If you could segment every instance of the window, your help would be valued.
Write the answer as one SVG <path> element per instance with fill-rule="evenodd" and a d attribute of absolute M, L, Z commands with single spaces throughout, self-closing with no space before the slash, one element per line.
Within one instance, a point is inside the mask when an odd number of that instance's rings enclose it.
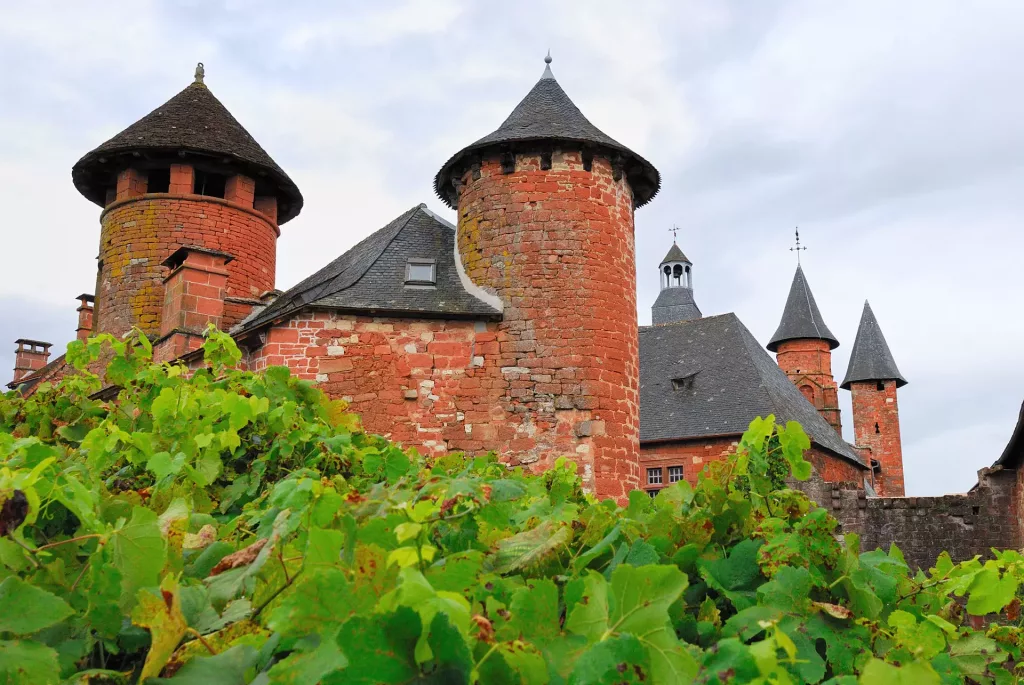
<path fill-rule="evenodd" d="M 169 191 L 170 175 L 169 167 L 164 169 L 150 169 L 148 172 L 147 193 L 166 193 Z"/>
<path fill-rule="evenodd" d="M 885 385 L 883 381 L 877 381 L 876 384 L 876 389 L 879 391 L 884 391 L 885 389 Z"/>
<path fill-rule="evenodd" d="M 193 190 L 194 194 L 221 198 L 225 198 L 227 176 L 226 175 L 194 169 L 194 185 Z"/>
<path fill-rule="evenodd" d="M 410 258 L 407 263 L 405 283 L 409 285 L 434 285 L 436 282 L 436 264 L 434 259 L 418 258 Z"/>
<path fill-rule="evenodd" d="M 690 389 L 693 387 L 694 379 L 698 372 L 695 372 L 684 376 L 671 379 L 673 390 L 678 391 Z"/>
<path fill-rule="evenodd" d="M 672 466 L 668 468 L 668 477 L 669 483 L 675 483 L 683 480 L 683 466 Z"/>
<path fill-rule="evenodd" d="M 647 471 L 648 480 L 648 484 L 662 484 L 662 468 L 648 468 Z"/>
<path fill-rule="evenodd" d="M 658 489 L 650 489 L 652 490 L 647 490 L 647 492 L 650 498 L 653 499 L 655 498 L 660 490 Z"/>

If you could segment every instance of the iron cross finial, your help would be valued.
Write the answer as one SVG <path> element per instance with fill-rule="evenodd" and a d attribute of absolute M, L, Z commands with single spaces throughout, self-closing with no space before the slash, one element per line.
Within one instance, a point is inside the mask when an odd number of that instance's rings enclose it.
<path fill-rule="evenodd" d="M 798 228 L 796 228 L 795 233 L 795 247 L 788 248 L 792 251 L 796 252 L 798 260 L 798 267 L 800 264 L 800 252 L 809 249 L 805 246 L 801 246 L 799 232 Z"/>
<path fill-rule="evenodd" d="M 674 225 L 673 226 L 669 231 L 673 234 L 673 241 L 675 245 L 677 241 L 677 233 L 679 229 L 678 226 Z"/>

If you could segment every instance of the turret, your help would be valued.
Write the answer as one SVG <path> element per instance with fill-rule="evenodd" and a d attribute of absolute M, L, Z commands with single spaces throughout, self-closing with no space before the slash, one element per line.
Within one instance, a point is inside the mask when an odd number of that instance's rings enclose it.
<path fill-rule="evenodd" d="M 659 265 L 659 277 L 661 290 L 652 308 L 652 322 L 656 325 L 702 318 L 702 314 L 695 302 L 693 294 L 693 286 L 692 263 L 674 241 L 668 253 Z"/>
<path fill-rule="evenodd" d="M 851 391 L 855 442 L 856 447 L 870 451 L 872 466 L 876 467 L 875 488 L 880 495 L 898 497 L 905 495 L 901 440 L 897 396 L 897 389 L 907 384 L 898 369 L 869 303 L 866 300 L 850 359 L 849 366 L 841 387 Z"/>
<path fill-rule="evenodd" d="M 198 65 L 194 82 L 161 106 L 81 158 L 71 170 L 76 188 L 88 199 L 101 207 L 101 236 L 92 330 L 121 335 L 135 325 L 154 337 L 160 334 L 167 266 L 163 263 L 183 245 L 230 254 L 222 326 L 226 329 L 245 316 L 258 301 L 260 294 L 274 288 L 278 226 L 297 216 L 302 206 L 302 196 L 292 181 L 204 84 L 203 64 Z"/>
<path fill-rule="evenodd" d="M 839 346 L 839 342 L 824 323 L 801 266 L 797 266 L 780 325 L 766 347 L 776 353 L 779 366 L 832 427 L 841 435 L 841 422 L 837 388 L 831 368 L 831 351 Z"/>
<path fill-rule="evenodd" d="M 547 65 L 541 78 L 498 129 L 453 155 L 435 176 L 435 189 L 443 201 L 458 212 L 457 250 L 467 278 L 504 308 L 499 334 L 501 377 L 494 382 L 502 412 L 496 450 L 516 462 L 544 468 L 564 454 L 575 460 L 587 486 L 601 496 L 621 497 L 639 484 L 638 338 L 633 210 L 649 202 L 660 186 L 659 174 L 649 162 L 597 129 L 565 94 Z"/>

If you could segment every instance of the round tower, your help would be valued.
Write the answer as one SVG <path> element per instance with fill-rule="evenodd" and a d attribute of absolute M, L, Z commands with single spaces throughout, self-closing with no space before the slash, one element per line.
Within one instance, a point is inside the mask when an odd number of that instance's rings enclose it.
<path fill-rule="evenodd" d="M 295 217 L 303 206 L 299 189 L 204 84 L 203 64 L 198 65 L 194 82 L 161 106 L 81 158 L 72 169 L 73 182 L 83 196 L 102 207 L 93 331 L 122 335 L 136 325 L 149 335 L 159 335 L 164 295 L 165 260 L 183 246 L 229 254 L 222 327 L 229 328 L 247 315 L 262 293 L 274 289 L 278 226 Z"/>
<path fill-rule="evenodd" d="M 767 349 L 776 353 L 778 365 L 831 426 L 841 435 L 841 420 L 838 402 L 838 390 L 831 367 L 831 351 L 839 346 L 839 342 L 824 323 L 801 267 L 798 265 L 779 327 L 767 345 Z"/>
<path fill-rule="evenodd" d="M 500 377 L 494 383 L 503 415 L 498 433 L 499 453 L 519 463 L 545 468 L 562 454 L 575 460 L 585 481 L 599 496 L 621 497 L 639 484 L 638 338 L 633 210 L 649 201 L 659 189 L 659 174 L 650 163 L 593 126 L 567 96 L 546 65 L 543 76 L 498 129 L 452 156 L 435 176 L 435 190 L 443 201 L 458 211 L 457 249 L 467 277 L 502 302 L 504 313 L 499 327 Z"/>
<path fill-rule="evenodd" d="M 869 450 L 876 492 L 881 496 L 900 497 L 905 495 L 904 476 L 897 394 L 897 389 L 907 384 L 899 370 L 869 304 L 866 300 L 850 358 L 847 373 L 840 387 L 851 391 L 855 447 Z"/>
<path fill-rule="evenodd" d="M 659 277 L 661 290 L 652 308 L 652 322 L 655 325 L 672 323 L 702 318 L 702 314 L 695 302 L 693 294 L 693 284 L 692 263 L 675 242 L 659 266 Z"/>

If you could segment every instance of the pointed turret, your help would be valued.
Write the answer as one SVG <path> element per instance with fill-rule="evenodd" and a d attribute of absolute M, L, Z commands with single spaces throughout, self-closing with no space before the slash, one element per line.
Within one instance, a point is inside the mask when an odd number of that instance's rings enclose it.
<path fill-rule="evenodd" d="M 672 323 L 702 318 L 702 314 L 695 302 L 693 294 L 692 263 L 674 241 L 672 246 L 659 265 L 659 274 L 661 290 L 652 308 L 652 322 L 656 325 Z"/>
<path fill-rule="evenodd" d="M 778 365 L 833 428 L 841 435 L 841 419 L 838 401 L 838 391 L 831 367 L 831 350 L 839 346 L 839 342 L 824 323 L 801 266 L 798 264 L 780 324 L 767 346 L 770 351 L 776 352 Z"/>
<path fill-rule="evenodd" d="M 905 495 L 900 426 L 899 422 L 897 388 L 907 384 L 898 369 L 870 305 L 866 300 L 853 348 L 847 373 L 841 387 L 851 391 L 855 440 L 856 446 L 868 453 L 876 469 L 875 488 L 879 495 L 897 497 Z"/>
<path fill-rule="evenodd" d="M 898 369 L 890 350 L 869 303 L 865 301 L 864 307 L 852 351 L 846 376 L 840 387 L 850 389 L 852 383 L 863 381 L 881 381 L 890 380 L 895 382 L 896 387 L 901 387 L 907 384 Z"/>
<path fill-rule="evenodd" d="M 582 149 L 585 159 L 600 151 L 611 161 L 617 180 L 623 172 L 630 183 L 635 207 L 643 206 L 657 193 L 660 186 L 660 176 L 651 163 L 601 131 L 588 120 L 560 86 L 551 71 L 549 54 L 543 75 L 498 129 L 461 150 L 446 162 L 435 177 L 435 190 L 441 199 L 454 209 L 458 200 L 458 190 L 466 170 L 491 153 L 496 152 L 514 156 L 518 152 L 548 150 L 563 147 L 570 149 Z"/>
<path fill-rule="evenodd" d="M 780 344 L 786 341 L 813 339 L 827 341 L 830 350 L 839 346 L 839 342 L 824 323 L 801 266 L 798 264 L 780 324 L 767 346 L 770 351 L 777 352 Z"/>

